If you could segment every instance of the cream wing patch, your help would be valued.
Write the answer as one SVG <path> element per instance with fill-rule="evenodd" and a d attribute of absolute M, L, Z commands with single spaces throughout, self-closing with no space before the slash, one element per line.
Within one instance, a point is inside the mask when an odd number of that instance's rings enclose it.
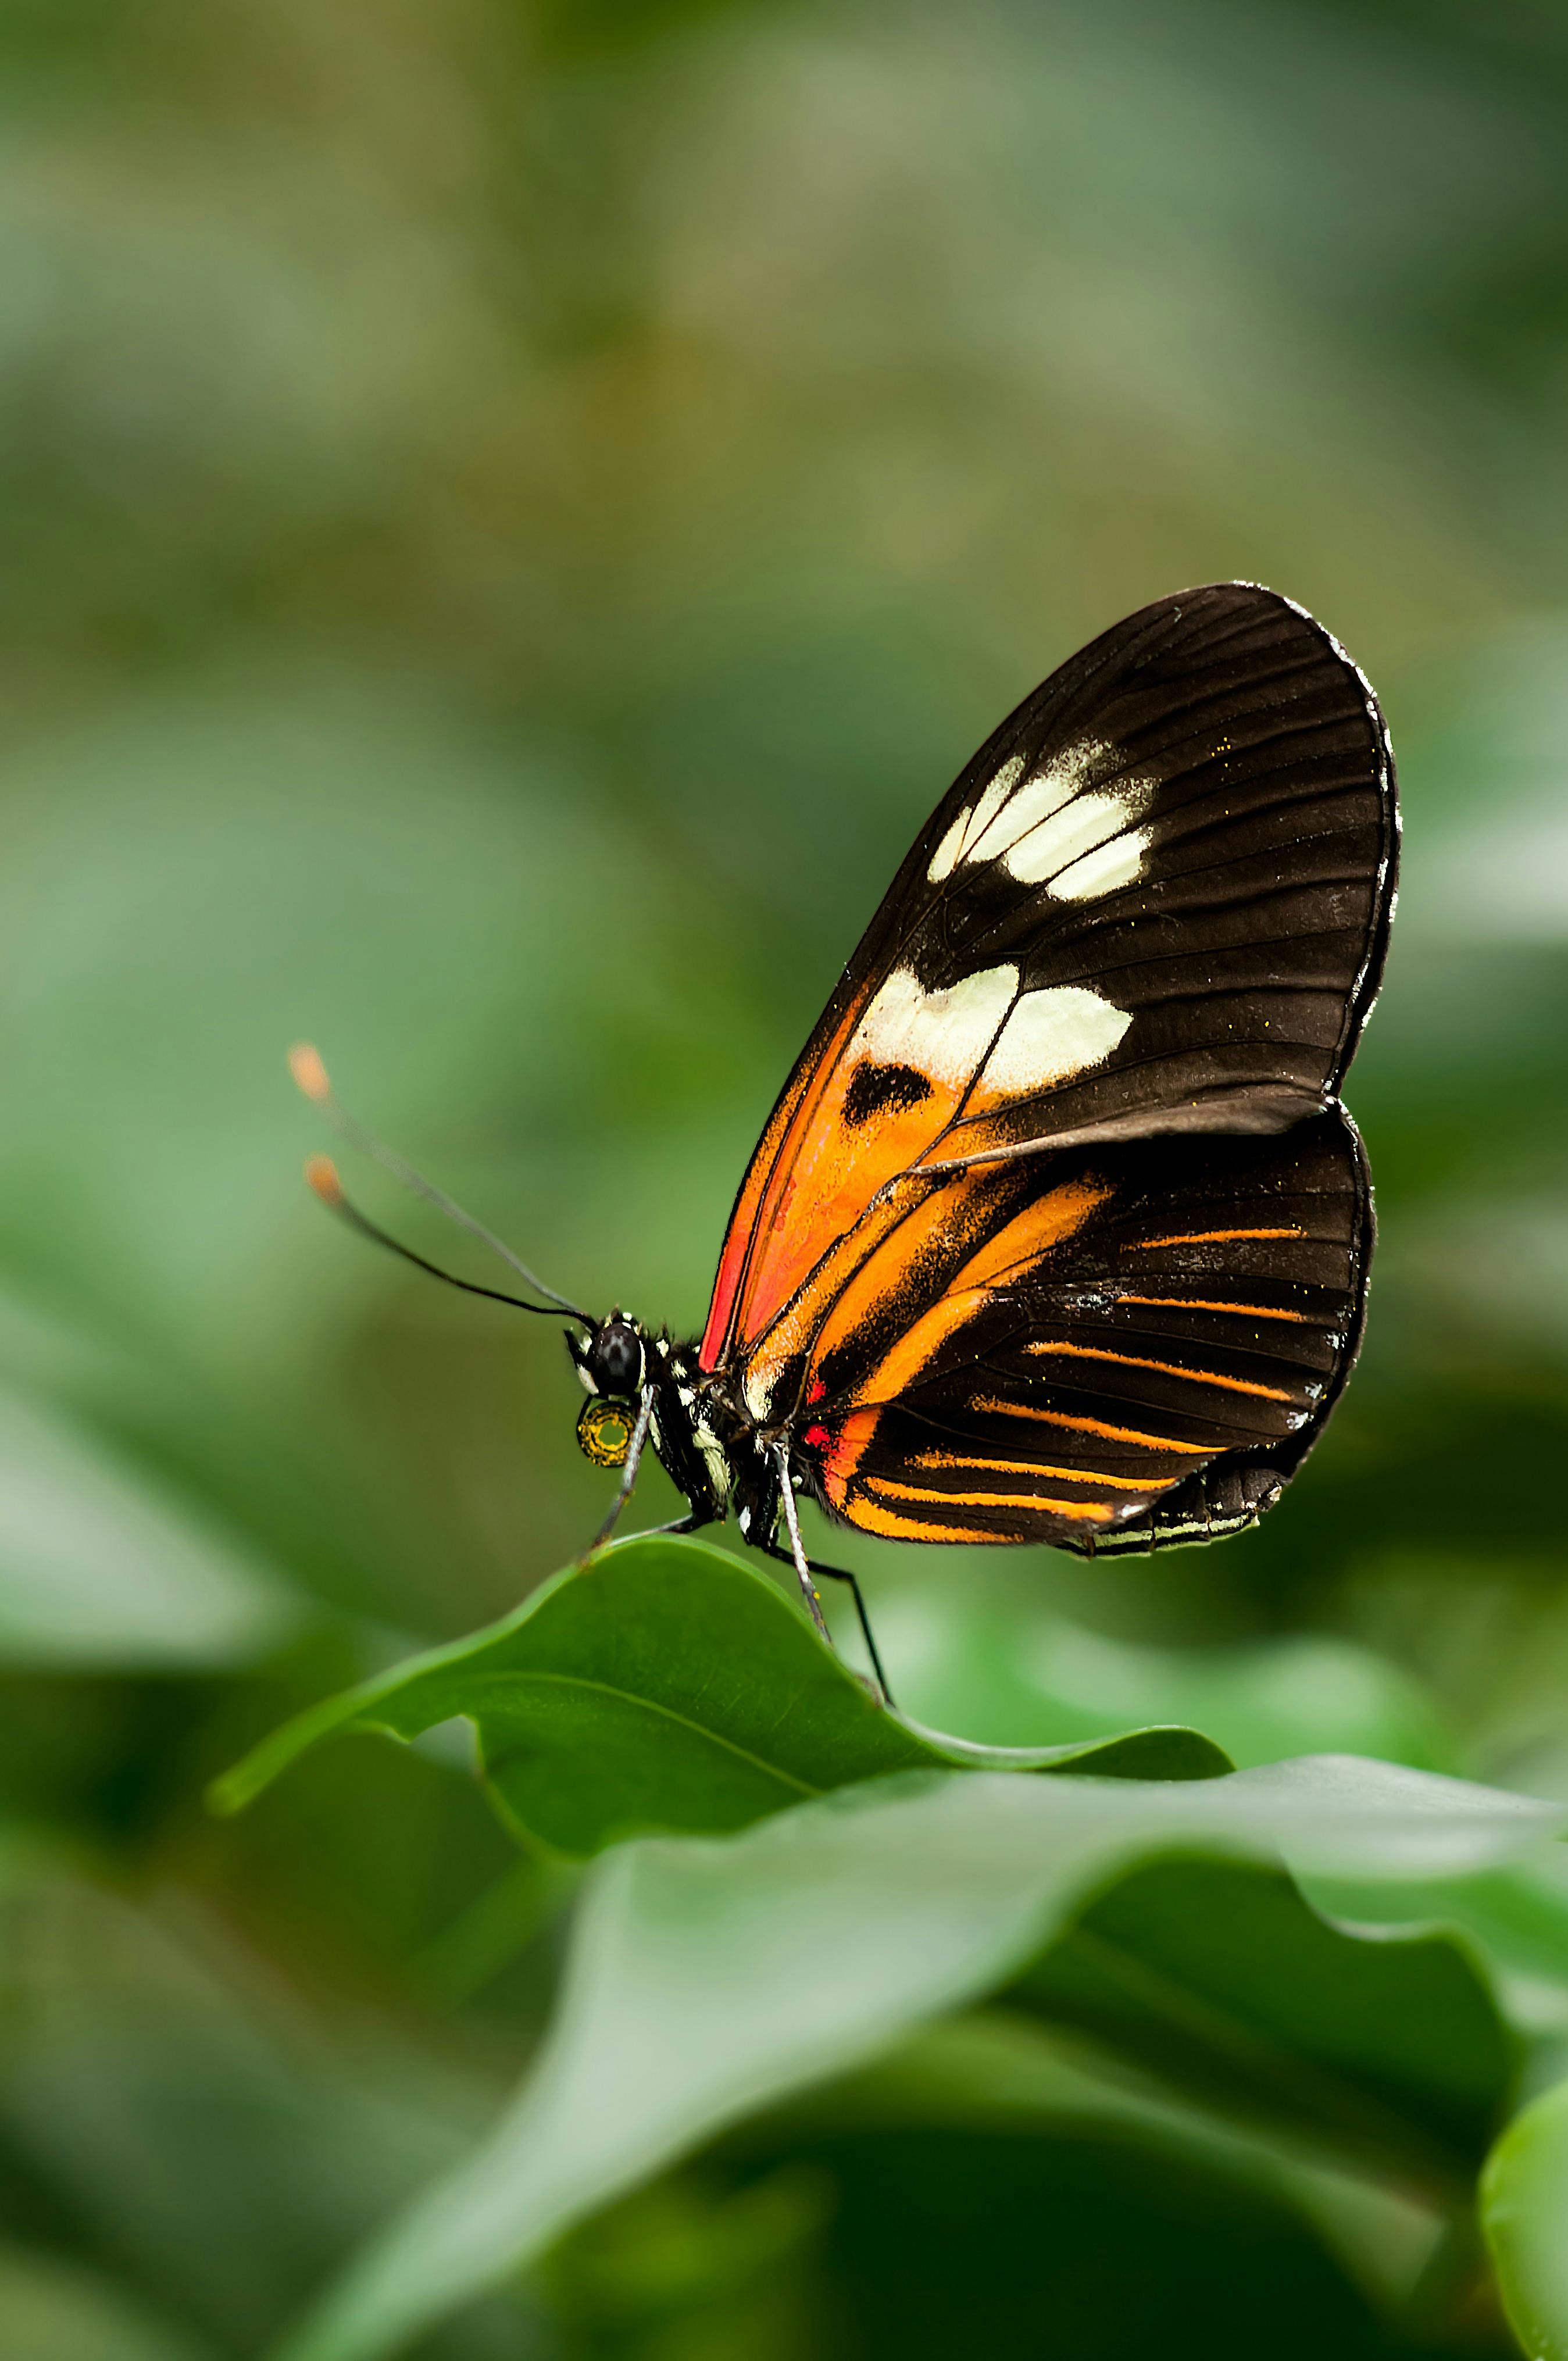
<path fill-rule="evenodd" d="M 960 812 L 948 829 L 927 869 L 928 881 L 934 884 L 943 882 L 959 861 L 970 858 L 968 848 L 971 840 L 985 830 L 1022 775 L 1025 764 L 1023 756 L 1014 756 L 1000 766 L 974 806 Z"/>
<path fill-rule="evenodd" d="M 1085 792 L 1015 842 L 1005 858 L 1009 873 L 1022 884 L 1049 883 L 1053 898 L 1080 899 L 1136 877 L 1148 834 L 1129 825 L 1141 818 L 1154 796 L 1157 783 L 1151 780 L 1127 780 L 1110 789 Z M 1098 874 L 1096 866 L 1084 867 L 1101 854 L 1108 856 L 1103 865 L 1106 887 L 1082 882 Z"/>
<path fill-rule="evenodd" d="M 1011 869 L 1013 848 L 1036 826 L 1062 809 L 1081 789 L 1088 766 L 1097 749 L 1088 744 L 1057 760 L 1025 782 L 975 838 L 967 859 L 975 862 L 988 862 L 1002 858 Z"/>
<path fill-rule="evenodd" d="M 1019 971 L 1009 963 L 970 973 L 948 989 L 927 992 L 910 969 L 895 970 L 873 998 L 850 1043 L 845 1059 L 846 1071 L 861 1061 L 912 1067 L 927 1076 L 935 1086 L 962 1091 L 992 1041 L 1017 992 Z"/>
<path fill-rule="evenodd" d="M 1020 999 L 999 1037 L 981 1076 L 981 1087 L 1012 1097 L 1047 1088 L 1099 1064 L 1117 1048 L 1132 1024 L 1132 1016 L 1084 986 L 1059 986 L 1027 993 Z"/>
<path fill-rule="evenodd" d="M 1053 899 L 1082 902 L 1136 881 L 1150 840 L 1148 831 L 1136 828 L 1157 790 L 1155 779 L 1114 777 L 1120 759 L 1114 747 L 1104 741 L 1085 739 L 1025 780 L 1023 758 L 1015 755 L 999 768 L 975 804 L 953 819 L 927 869 L 930 883 L 941 883 L 958 868 L 1000 861 L 1015 882 L 1030 885 L 1046 884 Z M 1095 777 L 1114 785 L 1091 785 Z"/>
<path fill-rule="evenodd" d="M 1051 880 L 1048 890 L 1053 900 L 1090 900 L 1135 882 L 1141 873 L 1143 858 L 1150 841 L 1151 830 L 1141 829 L 1125 829 L 1069 864 Z"/>

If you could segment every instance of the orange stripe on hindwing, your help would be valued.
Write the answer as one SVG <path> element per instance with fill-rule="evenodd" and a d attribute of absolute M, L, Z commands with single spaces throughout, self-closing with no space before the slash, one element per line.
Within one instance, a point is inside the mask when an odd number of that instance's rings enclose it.
<path fill-rule="evenodd" d="M 1146 1251 L 1163 1247 L 1192 1244 L 1239 1241 L 1265 1241 L 1306 1237 L 1308 1233 L 1298 1226 L 1223 1229 L 1207 1233 L 1183 1234 L 1129 1243 L 1127 1251 Z"/>
<path fill-rule="evenodd" d="M 861 1529 L 886 1538 L 958 1544 L 970 1543 L 995 1543 L 1009 1537 L 991 1532 L 948 1524 L 936 1524 L 905 1516 L 862 1493 L 857 1498 L 852 1515 L 847 1520 Z"/>
<path fill-rule="evenodd" d="M 1092 1434 L 1102 1439 L 1125 1443 L 1152 1451 L 1213 1457 L 1215 1446 L 1206 1444 L 1194 1444 L 1118 1426 L 1096 1420 L 995 1397 L 976 1398 L 970 1406 L 977 1412 L 1025 1417 L 1073 1431 Z"/>
<path fill-rule="evenodd" d="M 874 1409 L 855 1411 L 844 1419 L 822 1464 L 823 1487 L 832 1505 L 843 1511 L 850 1484 L 874 1433 L 881 1413 Z"/>
<path fill-rule="evenodd" d="M 1027 1478 L 1033 1477 L 1091 1485 L 1095 1484 L 1146 1494 L 1159 1489 L 1158 1482 L 1112 1475 L 1097 1467 L 1087 1470 L 1034 1463 L 976 1458 L 932 1450 L 916 1453 L 912 1463 L 916 1467 L 1003 1474 Z"/>
<path fill-rule="evenodd" d="M 1293 1403 L 1295 1397 L 1288 1391 L 1250 1381 L 1117 1352 L 1041 1339 L 1025 1345 L 1022 1349 L 1033 1355 L 1085 1358 L 1140 1368 L 1285 1403 Z"/>
<path fill-rule="evenodd" d="M 1035 1494 L 954 1493 L 907 1485 L 880 1475 L 866 1479 L 881 1493 L 891 1499 L 927 1504 L 945 1504 L 959 1509 L 1016 1509 L 1064 1517 L 1074 1521 L 1106 1522 L 1115 1514 L 1113 1503 L 1071 1501 Z"/>
<path fill-rule="evenodd" d="M 1234 1304 L 1215 1301 L 1190 1299 L 1155 1298 L 1130 1294 L 1117 1294 L 1117 1302 L 1145 1308 L 1166 1308 L 1277 1320 L 1300 1323 L 1308 1323 L 1309 1315 L 1299 1312 L 1248 1304 Z"/>

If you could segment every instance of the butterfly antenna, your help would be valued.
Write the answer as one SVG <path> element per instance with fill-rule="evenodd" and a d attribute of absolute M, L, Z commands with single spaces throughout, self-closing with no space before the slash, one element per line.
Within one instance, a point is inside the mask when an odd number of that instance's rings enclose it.
<path fill-rule="evenodd" d="M 289 1051 L 289 1063 L 293 1079 L 305 1096 L 323 1108 L 340 1136 L 491 1250 L 532 1290 L 548 1300 L 545 1304 L 533 1303 L 452 1276 L 391 1238 L 355 1207 L 345 1196 L 332 1159 L 314 1157 L 307 1166 L 307 1179 L 320 1199 L 367 1235 L 421 1268 L 457 1287 L 534 1312 L 559 1310 L 592 1331 L 595 1323 L 589 1315 L 546 1284 L 499 1238 L 357 1122 L 338 1101 L 319 1052 L 310 1044 L 299 1044 Z"/>
<path fill-rule="evenodd" d="M 356 1232 L 424 1272 L 461 1290 L 550 1317 L 555 1316 L 555 1305 L 532 1303 L 521 1298 L 461 1278 L 438 1266 L 385 1232 L 347 1198 L 334 1161 L 322 1154 L 309 1158 L 304 1168 L 307 1183 L 323 1204 Z M 591 1327 L 585 1314 L 572 1313 Z"/>

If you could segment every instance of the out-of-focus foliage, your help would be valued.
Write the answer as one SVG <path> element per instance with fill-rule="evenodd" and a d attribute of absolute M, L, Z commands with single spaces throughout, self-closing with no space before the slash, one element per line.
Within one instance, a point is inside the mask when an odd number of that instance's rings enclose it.
<path fill-rule="evenodd" d="M 1263 2126 L 1287 2158 L 1299 2144 L 1355 2174 L 1381 2169 L 1443 2221 L 1477 2164 L 1512 2080 L 1508 2041 L 1476 1967 L 1445 1937 L 1392 1942 L 1328 1929 L 1298 1896 L 1288 1876 L 1204 1852 L 1148 1860 L 1074 1913 L 1084 1883 L 1169 1845 L 1276 1849 L 1289 1861 L 1332 1872 L 1376 1866 L 1396 1879 L 1417 1849 L 1435 1870 L 1509 1857 L 1563 1822 L 1552 1807 L 1389 1766 L 1326 1762 L 1182 1783 L 955 1774 L 866 1785 L 763 1822 L 725 1844 L 639 1844 L 600 1864 L 581 1913 L 557 2026 L 531 2081 L 477 2155 L 391 2226 L 287 2352 L 288 2361 L 378 2361 L 411 2334 L 698 2139 L 885 2048 L 923 2018 L 1000 1989 L 1025 2019 L 1089 2039 L 1086 2104 L 1097 2059 L 1109 2069 L 1105 2115 L 1142 2069 L 1168 2103 L 1197 2095 L 1212 2125 Z M 1042 2255 L 1028 2320 L 1015 2323 L 1010 2350 L 1040 2351 L 1051 2269 Z M 953 2309 L 975 2277 L 972 2261 L 953 2270 Z M 893 2351 L 886 2325 L 850 2350 Z M 953 2193 L 938 2182 L 925 2202 L 938 2219 Z"/>
<path fill-rule="evenodd" d="M 350 1102 L 520 1246 L 558 1286 L 685 1329 L 700 1322 L 718 1235 L 747 1149 L 790 1059 L 919 819 L 1003 711 L 1066 653 L 1126 609 L 1179 584 L 1228 575 L 1272 582 L 1346 642 L 1387 708 L 1407 795 L 1407 881 L 1386 995 L 1354 1074 L 1384 1235 L 1363 1365 L 1326 1442 L 1256 1535 L 1108 1571 L 1047 1554 L 856 1549 L 903 1701 L 922 1720 L 992 1745 L 1065 1743 L 1143 1723 L 1195 1720 L 1243 1761 L 1345 1748 L 1543 1795 L 1568 1795 L 1568 31 L 1560 11 L 1525 0 L 1050 0 L 828 9 L 785 0 L 20 0 L 0 11 L 0 2342 L 19 2361 L 259 2361 L 362 2240 L 475 2152 L 509 2095 L 552 2007 L 570 1881 L 521 1863 L 443 1732 L 315 1751 L 247 1816 L 216 1823 L 204 1784 L 292 1709 L 503 1613 L 575 1553 L 602 1513 L 605 1483 L 575 1452 L 578 1394 L 552 1325 L 444 1294 L 334 1231 L 298 1181 L 299 1158 L 322 1142 L 281 1054 L 318 1039 Z M 1321 2173 L 1184 2100 L 1112 2121 L 1102 2077 L 1078 2096 L 975 2018 L 836 2084 L 811 2119 L 775 2108 L 578 2230 L 521 2290 L 433 2331 L 421 2361 L 714 2359 L 950 2349 L 951 2323 L 1004 2356 L 1041 2335 L 1082 2361 L 1149 2349 L 1510 2350 L 1464 2225 L 1443 2229 L 1393 2175 Z M 1381 1923 L 1449 1916 L 1525 2039 L 1524 2088 L 1545 2089 L 1568 2063 L 1568 1901 L 1550 1867 L 1476 1872 L 1459 1886 L 1340 1883 L 1334 1905 Z M 1522 2117 L 1491 2198 L 1568 2208 L 1552 2114 Z M 1540 2236 L 1502 2250 L 1520 2332 L 1568 2340 L 1521 2278 Z M 361 1182 L 417 1243 L 486 1275 L 422 1211 Z"/>

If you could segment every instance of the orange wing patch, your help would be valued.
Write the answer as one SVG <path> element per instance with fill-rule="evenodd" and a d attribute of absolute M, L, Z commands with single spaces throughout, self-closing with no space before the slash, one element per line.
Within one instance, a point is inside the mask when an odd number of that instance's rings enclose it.
<path fill-rule="evenodd" d="M 714 1368 L 733 1345 L 752 1345 L 890 1185 L 923 1168 L 941 1176 L 979 1157 L 1005 1155 L 1014 1143 L 1014 1129 L 995 1119 L 1102 1061 L 1121 1040 L 1132 1020 L 1099 994 L 1078 985 L 1023 991 L 1017 966 L 1002 962 L 971 972 L 946 989 L 927 989 L 908 967 L 895 967 L 872 995 L 845 1012 L 776 1110 L 748 1173 L 728 1234 L 701 1354 L 704 1367 Z"/>
<path fill-rule="evenodd" d="M 731 1221 L 701 1353 L 704 1367 L 715 1367 L 729 1342 L 757 1340 L 836 1242 L 850 1232 L 883 1187 L 917 1165 L 948 1126 L 1014 1005 L 1020 979 L 1015 966 L 1000 964 L 970 973 L 948 989 L 928 992 L 907 968 L 899 968 L 842 1015 L 816 1057 L 785 1094 L 754 1158 Z"/>
<path fill-rule="evenodd" d="M 961 1260 L 939 1298 L 907 1327 L 851 1398 L 857 1406 L 891 1400 L 907 1390 L 929 1367 L 944 1343 L 995 1294 L 1081 1227 L 1110 1193 L 1108 1185 L 1085 1179 L 1064 1183 L 1042 1194 Z M 816 1374 L 834 1346 L 856 1334 L 880 1301 L 897 1300 L 905 1288 L 922 1241 L 910 1239 L 902 1268 L 890 1263 L 880 1272 L 870 1264 L 825 1324 L 811 1358 L 811 1373 Z M 948 1187 L 990 1211 L 984 1201 L 995 1191 L 995 1177 L 980 1173 L 961 1177 Z M 949 1192 L 944 1189 L 930 1202 L 939 1221 L 938 1202 Z"/>
<path fill-rule="evenodd" d="M 1083 1225 L 1109 1192 L 1107 1185 L 1084 1178 L 1063 1183 L 1011 1210 L 1036 1185 L 1031 1175 L 993 1166 L 939 1177 L 907 1173 L 884 1190 L 846 1235 L 834 1243 L 744 1362 L 745 1407 L 761 1422 L 788 1416 L 798 1400 L 817 1400 L 827 1389 L 826 1368 L 836 1350 L 887 1327 L 896 1331 L 869 1377 L 842 1400 L 852 1408 L 901 1394 L 928 1367 L 945 1343 L 996 1293 Z"/>

